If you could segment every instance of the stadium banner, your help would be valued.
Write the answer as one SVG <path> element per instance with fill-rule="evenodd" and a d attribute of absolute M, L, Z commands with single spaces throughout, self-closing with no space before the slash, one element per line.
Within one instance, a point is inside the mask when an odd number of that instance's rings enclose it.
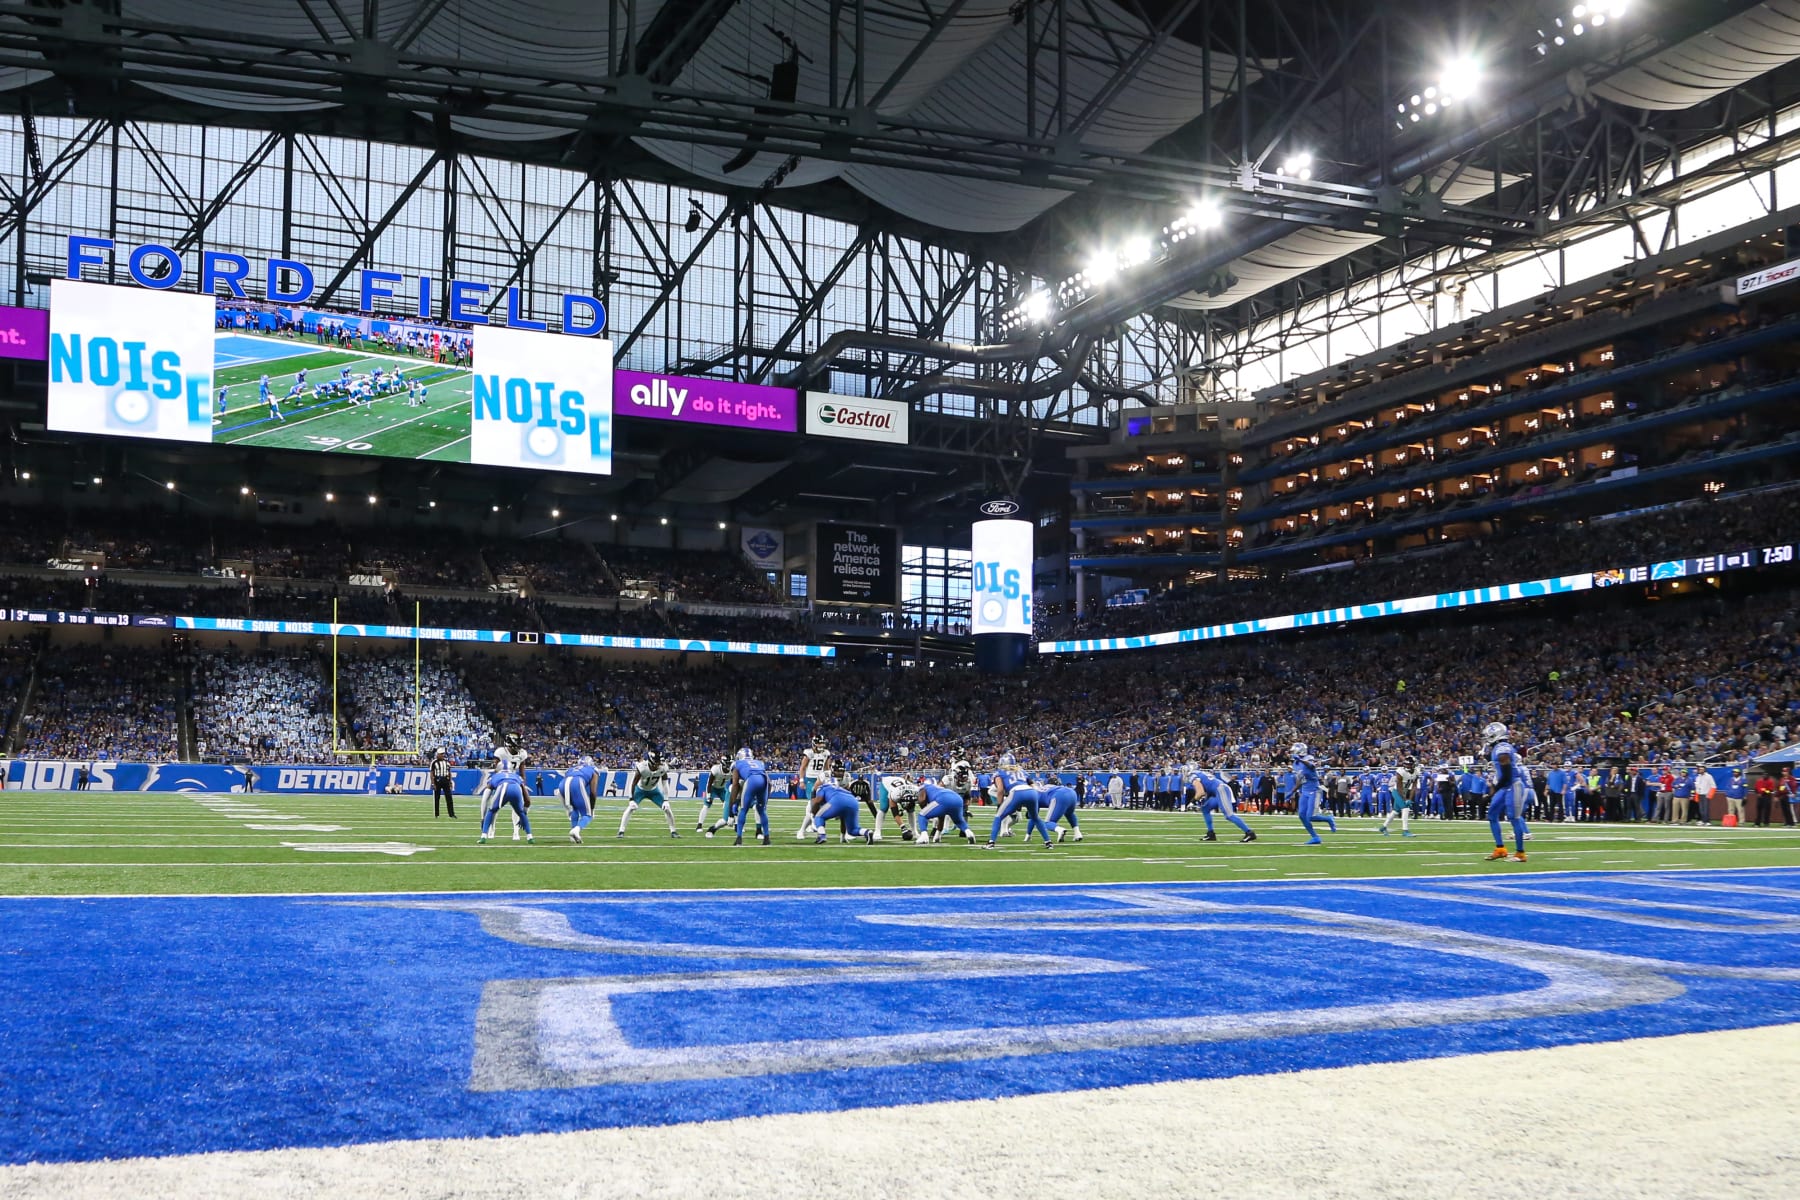
<path fill-rule="evenodd" d="M 476 464 L 599 474 L 612 473 L 612 345 L 604 339 L 579 339 L 502 327 L 482 327 L 475 330 L 473 348 L 473 409 L 468 460 Z"/>
<path fill-rule="evenodd" d="M 248 764 L 251 780 L 246 777 L 246 764 L 125 762 L 109 760 L 58 760 L 22 759 L 5 762 L 5 789 L 23 791 L 68 791 L 77 789 L 98 792 L 168 792 L 246 794 L 330 794 L 431 796 L 429 766 L 375 766 L 300 764 Z M 705 790 L 707 770 L 670 771 L 663 793 L 671 799 L 697 799 Z M 563 771 L 526 766 L 521 773 L 535 799 L 549 799 L 562 780 Z M 474 796 L 487 772 L 462 766 L 454 771 L 453 791 L 460 796 Z M 631 771 L 627 766 L 604 771 L 603 798 L 624 798 Z M 784 800 L 792 794 L 788 775 L 770 777 L 770 797 Z"/>
<path fill-rule="evenodd" d="M 31 624 L 45 624 L 123 627 L 142 623 L 131 614 L 90 611 L 85 610 L 72 612 L 64 610 L 38 609 L 0 609 L 0 616 L 10 621 Z"/>
<path fill-rule="evenodd" d="M 0 306 L 0 358 L 42 361 L 48 357 L 49 331 L 49 315 L 48 310 Z"/>
<path fill-rule="evenodd" d="M 550 632 L 543 635 L 544 644 L 549 645 L 596 648 L 737 654 L 749 654 L 823 658 L 836 657 L 836 647 L 818 645 L 621 636 Z"/>
<path fill-rule="evenodd" d="M 1580 574 L 1317 611 L 1136 636 L 1039 642 L 1038 651 L 1045 654 L 1079 653 L 1150 648 L 1398 616 L 1585 591 L 1595 587 L 1595 575 L 1591 572 Z"/>
<path fill-rule="evenodd" d="M 171 618 L 174 628 L 181 630 L 368 638 L 490 643 L 513 641 L 512 631 L 400 626 L 243 618 L 218 618 L 181 616 Z"/>
<path fill-rule="evenodd" d="M 1800 260 L 1791 260 L 1741 276 L 1736 282 L 1736 296 L 1741 297 L 1788 283 L 1800 277 Z"/>
<path fill-rule="evenodd" d="M 740 553 L 754 568 L 765 571 L 782 569 L 785 561 L 785 539 L 782 530 L 747 526 L 740 528 Z"/>
<path fill-rule="evenodd" d="M 815 526 L 813 596 L 819 605 L 862 604 L 892 607 L 898 605 L 900 576 L 899 530 L 887 526 L 820 522 Z"/>
<path fill-rule="evenodd" d="M 971 534 L 971 631 L 978 636 L 986 634 L 1028 635 L 1032 632 L 1033 523 L 1005 515 L 973 522 Z M 982 507 L 984 512 L 992 505 L 1012 505 L 1011 512 L 1017 512 L 1017 504 L 1010 500 L 990 502 Z"/>
<path fill-rule="evenodd" d="M 210 401 L 214 370 L 215 304 L 210 296 L 181 293 L 161 293 L 54 279 L 51 299 L 47 427 L 55 431 L 205 443 L 214 440 Z"/>
<path fill-rule="evenodd" d="M 806 397 L 806 431 L 809 435 L 906 445 L 910 439 L 910 406 L 904 403 L 878 399 L 867 399 L 827 393 L 807 392 Z"/>
<path fill-rule="evenodd" d="M 798 431 L 798 393 L 791 389 L 738 383 L 719 379 L 685 377 L 620 370 L 614 373 L 613 411 L 615 415 L 724 427 L 793 433 Z"/>

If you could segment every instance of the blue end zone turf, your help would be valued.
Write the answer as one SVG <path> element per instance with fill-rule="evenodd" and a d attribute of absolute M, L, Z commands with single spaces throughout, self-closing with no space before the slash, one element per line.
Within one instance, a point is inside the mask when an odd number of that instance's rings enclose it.
<path fill-rule="evenodd" d="M 8 1163 L 564 1130 L 1101 1087 L 1620 1039 L 1800 1021 L 1800 870 L 1244 884 L 998 889 L 432 896 L 0 899 L 8 1000 L 0 1019 L 0 1160 Z"/>
<path fill-rule="evenodd" d="M 285 343 L 270 339 L 225 333 L 215 337 L 215 369 L 317 353 L 336 348 L 322 345 L 297 342 Z"/>

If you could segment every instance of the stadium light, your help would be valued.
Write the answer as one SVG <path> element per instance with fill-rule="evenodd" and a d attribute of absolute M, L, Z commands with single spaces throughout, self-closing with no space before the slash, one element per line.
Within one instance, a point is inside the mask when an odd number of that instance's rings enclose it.
<path fill-rule="evenodd" d="M 660 518 L 660 525 L 667 526 L 669 522 L 667 516 Z"/>
<path fill-rule="evenodd" d="M 1119 256 L 1119 266 L 1124 269 L 1130 269 L 1149 261 L 1153 254 L 1153 246 L 1148 238 L 1139 236 L 1129 239 L 1121 248 Z"/>
<path fill-rule="evenodd" d="M 168 481 L 165 486 L 167 490 L 171 491 L 175 490 L 176 486 L 175 481 Z"/>
<path fill-rule="evenodd" d="M 1041 325 L 1047 321 L 1051 310 L 1051 300 L 1048 293 L 1040 290 L 1032 293 L 1026 297 L 1021 306 L 1021 313 L 1028 322 Z"/>
<path fill-rule="evenodd" d="M 1283 161 L 1278 170 L 1279 175 L 1305 181 L 1313 177 L 1312 157 L 1309 151 L 1300 150 L 1292 152 Z"/>
<path fill-rule="evenodd" d="M 611 522 L 615 522 L 619 519 L 617 513 L 612 513 L 609 518 Z"/>
<path fill-rule="evenodd" d="M 434 499 L 428 502 L 428 508 L 435 509 L 437 506 L 437 501 Z"/>
<path fill-rule="evenodd" d="M 94 476 L 92 479 L 92 485 L 102 485 L 102 476 Z"/>
<path fill-rule="evenodd" d="M 551 515 L 553 519 L 559 519 L 561 515 L 560 508 L 553 508 L 550 515 Z"/>
<path fill-rule="evenodd" d="M 500 510 L 500 506 L 496 505 L 491 505 L 491 512 L 497 514 Z"/>
<path fill-rule="evenodd" d="M 1396 103 L 1395 128 L 1402 129 L 1466 104 L 1474 99 L 1479 89 L 1482 73 L 1482 66 L 1470 56 L 1463 55 L 1442 63 L 1435 80 Z"/>
<path fill-rule="evenodd" d="M 1551 18 L 1547 26 L 1537 29 L 1538 40 L 1534 48 L 1539 57 L 1547 56 L 1553 49 L 1563 48 L 1587 33 L 1597 31 L 1605 27 L 1609 21 L 1616 21 L 1625 15 L 1629 0 L 1597 0 L 1593 3 L 1575 3 L 1565 16 L 1561 15 Z"/>
<path fill-rule="evenodd" d="M 240 496 L 247 496 L 251 494 L 251 488 L 247 485 L 240 485 Z"/>
<path fill-rule="evenodd" d="M 335 496 L 333 492 L 327 491 L 324 496 L 325 501 L 328 503 L 334 502 Z"/>
<path fill-rule="evenodd" d="M 21 473 L 22 480 L 28 481 L 32 478 L 30 470 L 26 470 Z"/>
<path fill-rule="evenodd" d="M 727 527 L 727 523 L 724 521 L 719 521 L 718 526 L 719 530 L 724 531 Z"/>
<path fill-rule="evenodd" d="M 370 494 L 367 498 L 369 505 L 375 505 L 378 503 L 378 497 L 374 494 Z"/>
<path fill-rule="evenodd" d="M 1114 255 L 1105 251 L 1100 251 L 1091 257 L 1085 267 L 1085 273 L 1090 284 L 1096 287 L 1102 286 L 1111 279 L 1117 270 L 1117 261 Z"/>

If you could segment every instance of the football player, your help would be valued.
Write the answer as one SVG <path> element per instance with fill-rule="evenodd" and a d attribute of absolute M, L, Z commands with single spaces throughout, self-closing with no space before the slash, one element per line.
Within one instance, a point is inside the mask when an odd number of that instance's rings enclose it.
<path fill-rule="evenodd" d="M 718 830 L 730 825 L 734 813 L 730 800 L 732 781 L 730 761 L 722 755 L 707 773 L 707 780 L 696 825 L 696 832 L 704 831 L 706 837 L 712 838 Z M 723 816 L 709 827 L 706 823 L 706 815 L 715 802 L 724 805 Z"/>
<path fill-rule="evenodd" d="M 1028 834 L 1035 830 L 1042 835 L 1044 848 L 1055 845 L 1049 829 L 1041 819 L 1042 796 L 1039 788 L 1024 776 L 1012 774 L 1012 769 L 1004 769 L 996 774 L 996 784 L 999 790 L 1000 806 L 993 820 L 989 839 L 984 848 L 994 849 L 1005 824 L 1009 830 L 1013 813 L 1024 810 L 1028 821 Z"/>
<path fill-rule="evenodd" d="M 840 767 L 834 779 L 817 784 L 816 800 L 820 805 L 814 818 L 817 831 L 815 844 L 822 845 L 828 841 L 827 826 L 831 820 L 839 820 L 842 840 L 859 839 L 872 844 L 875 831 L 861 829 L 859 818 L 862 801 L 847 787 L 853 780 L 848 769 Z"/>
<path fill-rule="evenodd" d="M 1326 822 L 1332 832 L 1337 833 L 1335 821 L 1330 815 L 1319 811 L 1320 778 L 1317 767 L 1304 744 L 1296 742 L 1290 748 L 1291 765 L 1290 770 L 1296 790 L 1296 812 L 1308 836 L 1307 845 L 1318 845 L 1323 843 L 1313 826 L 1314 817 Z"/>
<path fill-rule="evenodd" d="M 599 794 L 599 772 L 591 756 L 582 756 L 575 767 L 565 773 L 558 786 L 558 793 L 570 817 L 570 840 L 579 845 L 582 841 L 581 830 L 591 822 Z"/>
<path fill-rule="evenodd" d="M 645 759 L 635 763 L 629 784 L 629 798 L 622 815 L 617 838 L 624 838 L 631 817 L 641 803 L 652 803 L 661 809 L 666 819 L 670 838 L 679 838 L 672 802 L 663 793 L 662 786 L 668 774 L 668 768 L 658 750 L 651 748 Z"/>
<path fill-rule="evenodd" d="M 1528 784 L 1525 769 L 1508 739 L 1509 733 L 1504 723 L 1492 722 L 1483 730 L 1483 754 L 1491 763 L 1493 789 L 1487 815 L 1495 846 L 1487 859 L 1500 860 L 1508 858 L 1500 822 L 1503 815 L 1510 825 L 1515 839 L 1515 849 L 1511 861 L 1525 862 L 1524 842 L 1527 836 L 1526 824 L 1523 818 Z"/>
<path fill-rule="evenodd" d="M 938 818 L 946 818 L 954 822 L 966 841 L 973 843 L 975 838 L 967 823 L 963 799 L 960 794 L 948 788 L 927 782 L 920 787 L 920 807 L 916 816 L 916 836 L 921 843 L 935 840 L 929 829 L 930 822 Z"/>
<path fill-rule="evenodd" d="M 1076 790 L 1070 786 L 1055 785 L 1041 792 L 1043 800 L 1048 807 L 1048 813 L 1044 821 L 1046 828 L 1056 830 L 1056 840 L 1060 843 L 1071 830 L 1075 843 L 1084 840 L 1077 814 L 1079 799 Z M 1067 819 L 1069 829 L 1058 828 L 1059 822 Z"/>
<path fill-rule="evenodd" d="M 505 767 L 495 770 L 487 781 L 487 794 L 478 844 L 488 843 L 495 815 L 503 804 L 511 809 L 522 826 L 528 843 L 533 841 L 527 811 L 529 800 L 523 779 L 516 771 Z"/>
<path fill-rule="evenodd" d="M 753 805 L 757 813 L 759 844 L 767 846 L 770 842 L 767 809 L 768 776 L 766 765 L 754 756 L 749 748 L 739 748 L 732 766 L 732 787 L 731 802 L 735 807 L 735 845 L 741 845 L 748 812 Z"/>
<path fill-rule="evenodd" d="M 1187 769 L 1189 791 L 1202 813 L 1206 826 L 1205 841 L 1217 841 L 1217 836 L 1214 828 L 1213 814 L 1219 812 L 1242 832 L 1241 842 L 1248 843 L 1256 840 L 1256 834 L 1236 812 L 1236 795 L 1230 784 L 1222 774 L 1202 769 L 1196 764 L 1190 764 Z"/>

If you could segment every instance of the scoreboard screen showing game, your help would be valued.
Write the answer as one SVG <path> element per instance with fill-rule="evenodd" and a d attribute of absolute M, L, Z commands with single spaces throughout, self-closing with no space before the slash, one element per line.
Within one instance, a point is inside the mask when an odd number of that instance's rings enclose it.
<path fill-rule="evenodd" d="M 203 294 L 60 280 L 52 281 L 47 425 L 53 430 L 148 439 L 606 474 L 612 470 L 612 344 L 603 339 L 491 326 L 473 328 L 293 308 L 236 306 Z"/>

